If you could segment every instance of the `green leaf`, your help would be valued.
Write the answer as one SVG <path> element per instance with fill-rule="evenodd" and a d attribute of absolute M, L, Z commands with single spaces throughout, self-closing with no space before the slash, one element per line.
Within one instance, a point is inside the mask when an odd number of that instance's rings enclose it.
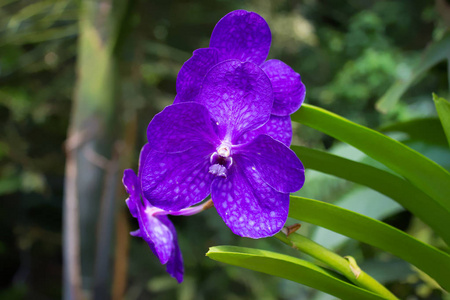
<path fill-rule="evenodd" d="M 211 247 L 206 255 L 212 259 L 218 261 L 264 273 L 280 277 L 297 282 L 328 293 L 342 299 L 385 299 L 373 293 L 360 288 L 349 283 L 338 277 L 333 273 L 304 260 L 273 252 L 263 250 L 232 246 L 218 246 L 216 247 Z"/>
<path fill-rule="evenodd" d="M 386 113 L 391 110 L 400 98 L 416 80 L 432 67 L 446 58 L 450 52 L 450 33 L 438 42 L 431 44 L 424 52 L 420 61 L 413 71 L 404 78 L 397 80 L 377 102 L 375 107 L 381 112 Z"/>
<path fill-rule="evenodd" d="M 348 180 L 371 188 L 389 197 L 398 203 L 418 217 L 432 228 L 450 245 L 450 213 L 443 207 L 419 189 L 404 179 L 388 172 L 368 165 L 347 159 L 322 151 L 299 146 L 291 146 L 292 149 L 302 161 L 307 169 L 312 169 Z"/>
<path fill-rule="evenodd" d="M 331 202 L 335 205 L 358 213 L 377 220 L 382 220 L 399 212 L 404 210 L 400 205 L 388 197 L 369 188 L 365 187 L 357 186 L 342 196 L 336 201 Z M 350 238 L 333 232 L 321 227 L 317 227 L 311 234 L 310 236 L 313 240 L 327 248 L 334 250 L 341 248 L 344 243 L 348 242 Z M 322 198 L 307 197 L 307 198 L 320 199 Z"/>
<path fill-rule="evenodd" d="M 450 283 L 447 278 L 450 278 L 450 255 L 424 243 L 393 227 L 377 220 L 372 219 L 354 212 L 320 201 L 299 197 L 291 196 L 289 216 L 296 219 L 323 227 L 357 240 L 371 245 L 393 254 L 414 265 L 433 278 L 444 288 L 448 291 L 450 290 Z"/>
<path fill-rule="evenodd" d="M 314 258 L 342 274 L 350 281 L 356 285 L 364 289 L 383 296 L 387 299 L 398 300 L 390 291 L 359 267 L 355 259 L 350 256 L 343 257 L 333 252 L 319 244 L 308 238 L 295 232 L 290 232 L 285 226 L 281 232 L 277 233 L 274 237 L 293 248 Z"/>
<path fill-rule="evenodd" d="M 376 131 L 352 122 L 335 114 L 320 108 L 307 104 L 303 104 L 302 108 L 291 116 L 293 120 L 299 122 L 323 132 L 357 148 L 372 158 L 377 160 L 401 175 L 430 196 L 435 200 L 450 213 L 450 174 L 443 168 L 434 162 L 417 152 L 409 148 L 403 144 Z"/>
<path fill-rule="evenodd" d="M 450 146 L 450 102 L 443 98 L 439 97 L 435 94 L 433 94 L 433 98 L 441 123 L 446 135 L 448 142 Z M 449 63 L 450 65 L 450 60 Z"/>
<path fill-rule="evenodd" d="M 408 140 L 418 140 L 426 142 L 426 143 L 444 146 L 447 146 L 447 139 L 439 119 L 434 117 L 430 118 L 423 118 L 411 120 L 404 122 L 400 122 L 392 124 L 379 128 L 379 131 L 384 132 L 400 132 L 408 134 Z"/>

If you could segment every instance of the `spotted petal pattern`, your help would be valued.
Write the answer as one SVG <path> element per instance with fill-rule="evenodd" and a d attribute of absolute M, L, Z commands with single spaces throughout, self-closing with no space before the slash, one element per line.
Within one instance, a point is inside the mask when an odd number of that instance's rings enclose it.
<path fill-rule="evenodd" d="M 210 47 L 215 48 L 219 51 L 220 60 L 233 59 L 237 59 L 244 62 L 247 61 L 252 62 L 258 65 L 262 63 L 266 59 L 269 52 L 271 41 L 271 34 L 269 26 L 263 18 L 256 13 L 243 10 L 236 10 L 223 17 L 216 25 L 211 36 Z"/>
<path fill-rule="evenodd" d="M 264 134 L 268 135 L 274 139 L 279 141 L 288 147 L 290 146 L 292 138 L 292 125 L 291 121 L 290 116 L 279 116 L 271 115 L 269 121 L 259 128 L 255 130 L 247 132 L 241 136 L 237 142 L 237 144 L 242 144 L 251 141 L 259 135 Z"/>
<path fill-rule="evenodd" d="M 209 143 L 213 145 L 218 145 L 220 144 L 210 119 L 208 111 L 205 107 L 199 104 L 190 102 L 177 104 L 166 107 L 163 111 L 156 115 L 150 123 L 147 130 L 147 135 L 149 146 L 152 150 L 168 153 L 182 152 L 193 147 L 199 143 Z"/>
<path fill-rule="evenodd" d="M 139 224 L 140 229 L 137 230 L 131 233 L 134 236 L 143 238 L 149 245 L 153 252 L 159 259 L 162 264 L 166 264 L 171 257 L 174 247 L 174 237 L 171 230 L 161 221 L 167 219 L 167 222 L 171 222 L 167 218 L 167 216 L 160 216 L 157 218 L 152 216 L 148 214 L 145 211 L 140 213 L 141 218 L 138 218 Z"/>
<path fill-rule="evenodd" d="M 211 117 L 215 120 L 219 130 L 219 139 L 234 142 L 239 136 L 247 131 L 255 129 L 261 126 L 268 121 L 273 102 L 273 96 L 270 82 L 266 75 L 259 67 L 252 63 L 235 60 L 227 60 L 216 65 L 209 71 L 204 80 L 202 89 L 198 98 L 198 102 L 204 105 L 210 113 Z"/>
<path fill-rule="evenodd" d="M 293 113 L 299 109 L 305 98 L 305 87 L 301 80 L 300 75 L 287 65 L 279 60 L 272 59 L 265 62 L 261 67 L 265 72 L 269 78 L 272 84 L 274 99 L 272 114 L 280 116 L 286 116 Z"/>
<path fill-rule="evenodd" d="M 149 200 L 151 204 L 167 211 L 174 211 L 179 210 L 200 202 L 210 194 L 210 187 L 213 177 L 209 172 L 210 163 L 209 159 L 215 148 L 208 143 L 199 144 L 185 151 L 174 153 L 164 153 L 152 151 L 146 160 L 143 166 L 143 175 L 141 179 L 141 183 L 144 197 Z"/>
<path fill-rule="evenodd" d="M 277 192 L 271 187 L 255 172 L 246 172 L 246 168 L 251 170 L 251 166 L 236 159 L 236 165 L 230 169 L 229 177 L 225 178 L 221 178 L 217 177 L 212 184 L 212 199 L 219 214 L 230 229 L 236 234 L 244 237 L 259 238 L 271 236 L 280 231 L 287 218 L 289 207 L 289 194 Z"/>
<path fill-rule="evenodd" d="M 304 168 L 301 162 L 291 149 L 267 135 L 260 135 L 250 142 L 237 147 L 233 148 L 234 155 L 233 157 L 235 161 L 241 161 L 246 163 L 246 166 L 252 166 L 244 170 L 246 177 L 255 176 L 253 173 L 257 173 L 261 179 L 277 191 L 285 193 L 290 193 L 299 190 L 303 185 L 305 180 L 304 173 Z"/>
<path fill-rule="evenodd" d="M 202 48 L 194 51 L 193 56 L 184 63 L 177 76 L 176 87 L 177 95 L 174 101 L 174 104 L 181 102 L 194 101 L 199 93 L 203 79 L 209 69 L 218 63 L 218 51 L 213 48 Z"/>

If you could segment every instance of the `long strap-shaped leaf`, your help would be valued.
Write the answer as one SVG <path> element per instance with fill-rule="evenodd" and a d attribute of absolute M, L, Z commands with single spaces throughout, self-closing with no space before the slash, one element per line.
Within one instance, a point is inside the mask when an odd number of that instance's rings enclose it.
<path fill-rule="evenodd" d="M 273 252 L 263 250 L 232 246 L 218 246 L 216 247 L 211 247 L 206 255 L 214 260 L 280 277 L 294 281 L 328 293 L 342 299 L 359 299 L 363 300 L 376 299 L 385 299 L 385 298 L 351 284 L 339 278 L 330 272 L 309 262 L 293 257 Z"/>
<path fill-rule="evenodd" d="M 308 104 L 304 104 L 299 111 L 292 115 L 292 120 L 296 121 L 323 132 L 355 147 L 368 155 L 384 164 L 410 181 L 438 202 L 450 213 L 450 174 L 443 168 L 434 162 L 417 152 L 397 141 L 369 128 L 359 125 L 326 110 Z"/>
<path fill-rule="evenodd" d="M 312 169 L 339 177 L 357 183 L 364 185 L 377 191 L 391 198 L 413 213 L 431 227 L 450 245 L 450 214 L 438 203 L 434 201 L 426 194 L 407 181 L 395 175 L 383 170 L 364 164 L 347 159 L 322 151 L 300 146 L 291 146 L 292 150 L 300 157 L 306 168 Z"/>
<path fill-rule="evenodd" d="M 291 196 L 289 216 L 298 220 L 314 224 L 328 229 L 365 243 L 372 245 L 395 255 L 414 265 L 432 277 L 445 289 L 450 291 L 450 255 L 443 252 L 420 241 L 397 229 L 382 222 L 328 203 L 300 197 Z"/>

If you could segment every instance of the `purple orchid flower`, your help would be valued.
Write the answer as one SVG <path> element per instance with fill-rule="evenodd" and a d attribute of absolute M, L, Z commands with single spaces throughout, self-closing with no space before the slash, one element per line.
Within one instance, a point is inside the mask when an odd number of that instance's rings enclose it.
<path fill-rule="evenodd" d="M 143 164 L 141 183 L 143 194 L 154 206 L 167 210 L 178 210 L 199 202 L 210 194 L 218 213 L 234 233 L 245 237 L 258 238 L 271 236 L 281 229 L 287 218 L 289 206 L 289 193 L 299 190 L 304 182 L 304 169 L 302 164 L 293 152 L 284 144 L 266 134 L 257 133 L 270 119 L 274 100 L 271 82 L 266 72 L 252 62 L 244 62 L 240 60 L 226 60 L 212 66 L 202 80 L 202 87 L 198 94 L 192 96 L 196 102 L 185 102 L 172 105 L 167 107 L 153 118 L 147 129 L 148 142 L 152 150 Z"/>
<path fill-rule="evenodd" d="M 131 235 L 142 238 L 149 246 L 152 251 L 158 258 L 162 264 L 167 264 L 166 271 L 180 283 L 183 281 L 183 277 L 184 271 L 182 255 L 177 240 L 176 231 L 172 223 L 167 216 L 167 212 L 152 206 L 145 198 L 141 200 L 141 190 L 138 178 L 132 169 L 128 169 L 124 171 L 123 182 L 129 196 L 126 203 L 132 216 L 138 220 L 139 226 L 138 230 L 131 232 Z M 147 143 L 142 149 L 140 158 L 141 163 L 149 153 L 149 147 Z"/>
<path fill-rule="evenodd" d="M 283 62 L 275 59 L 265 61 L 269 52 L 271 41 L 271 34 L 269 26 L 263 18 L 256 13 L 243 10 L 236 10 L 223 17 L 216 25 L 211 36 L 210 47 L 195 50 L 192 56 L 182 67 L 178 75 L 176 85 L 177 95 L 173 104 L 189 101 L 193 101 L 200 92 L 205 76 L 212 67 L 218 63 L 230 59 L 236 59 L 243 62 L 252 62 L 261 68 L 269 78 L 272 86 L 274 99 L 270 119 L 257 131 L 241 136 L 241 142 L 249 141 L 259 134 L 267 134 L 289 146 L 292 138 L 292 129 L 289 115 L 296 111 L 304 101 L 305 95 L 305 87 L 299 74 Z"/>

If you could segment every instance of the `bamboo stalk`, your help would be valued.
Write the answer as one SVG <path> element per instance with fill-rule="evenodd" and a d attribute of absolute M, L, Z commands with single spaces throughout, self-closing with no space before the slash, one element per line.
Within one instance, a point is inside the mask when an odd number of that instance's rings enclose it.
<path fill-rule="evenodd" d="M 69 300 L 75 300 L 82 299 L 80 260 L 79 237 L 79 211 L 76 184 L 77 169 L 75 160 L 71 149 L 67 149 L 67 157 L 65 175 L 65 181 L 63 215 L 63 262 L 64 266 L 63 275 L 63 279 L 64 299 Z"/>
<path fill-rule="evenodd" d="M 97 248 L 106 249 L 106 253 L 102 253 L 107 260 L 111 246 L 110 239 L 111 232 L 107 232 L 100 241 L 101 246 L 97 245 L 97 238 L 95 229 L 99 218 L 100 206 L 100 199 L 106 197 L 114 199 L 114 195 L 104 195 L 103 189 L 114 142 L 116 138 L 117 115 L 116 86 L 117 77 L 115 51 L 117 36 L 117 21 L 113 13 L 112 0 L 85 0 L 80 2 L 79 19 L 79 34 L 77 64 L 77 82 L 75 88 L 68 141 L 69 149 L 66 164 L 66 179 L 64 205 L 64 247 L 63 251 L 64 261 L 64 299 L 79 299 L 82 290 L 89 291 L 94 285 L 99 290 L 108 292 L 108 278 L 103 274 L 110 274 L 111 270 L 110 264 L 101 260 L 99 264 L 94 267 L 96 263 L 95 253 Z M 114 212 L 113 204 L 107 212 Z M 94 277 L 94 269 L 101 279 Z M 108 222 L 113 224 L 113 220 L 107 217 Z M 113 173 L 109 174 L 108 178 L 114 177 Z M 100 297 L 107 295 L 103 293 Z"/>

